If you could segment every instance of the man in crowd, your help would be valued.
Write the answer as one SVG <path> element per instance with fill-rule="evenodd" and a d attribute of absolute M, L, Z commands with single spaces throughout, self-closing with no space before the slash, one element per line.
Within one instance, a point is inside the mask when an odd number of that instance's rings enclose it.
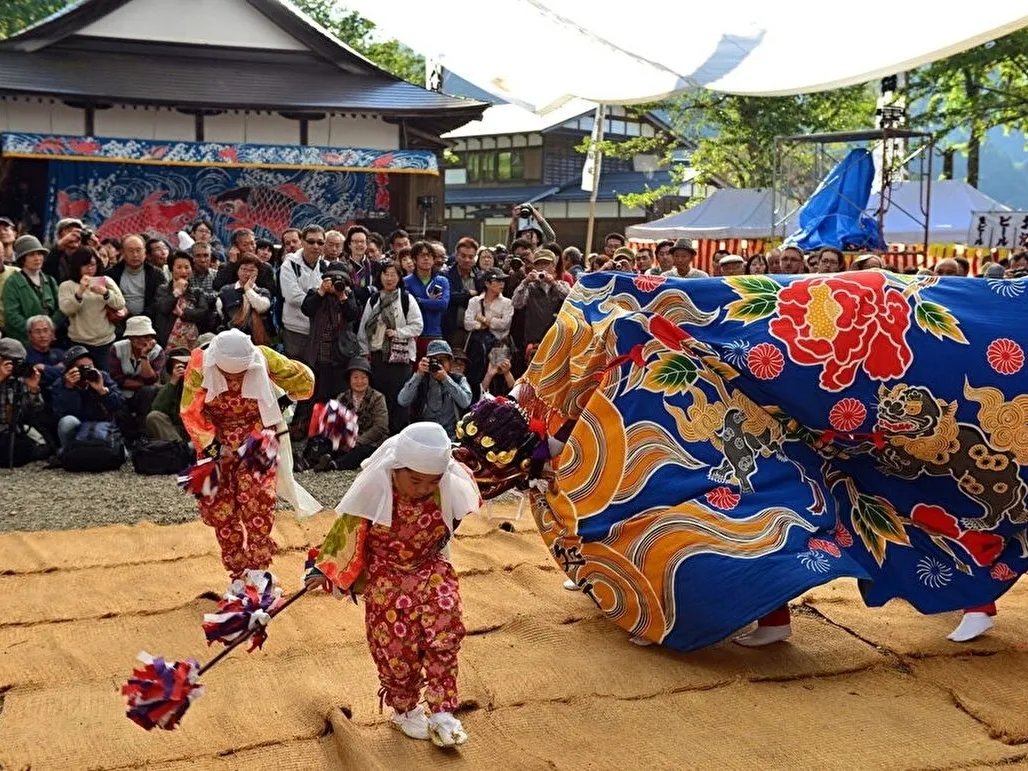
<path fill-rule="evenodd" d="M 625 236 L 619 233 L 612 233 L 605 236 L 604 243 L 604 253 L 608 259 L 613 258 L 615 251 L 627 245 L 627 240 Z"/>
<path fill-rule="evenodd" d="M 160 270 L 146 262 L 146 248 L 144 239 L 138 235 L 129 235 L 122 240 L 122 261 L 107 274 L 119 287 L 125 299 L 127 312 L 132 316 L 146 315 L 151 316 L 155 313 L 153 308 L 158 288 L 167 282 Z"/>
<path fill-rule="evenodd" d="M 341 232 L 334 230 L 330 230 L 325 233 L 324 259 L 329 262 L 335 262 L 341 260 L 343 254 L 345 238 Z"/>
<path fill-rule="evenodd" d="M 396 260 L 397 256 L 401 249 L 410 248 L 411 244 L 409 234 L 404 229 L 398 229 L 389 234 L 389 254 L 390 258 Z"/>
<path fill-rule="evenodd" d="M 653 270 L 654 260 L 652 250 L 648 247 L 642 247 L 635 252 L 635 271 L 642 275 L 653 275 Z"/>
<path fill-rule="evenodd" d="M 211 269 L 211 245 L 207 242 L 195 242 L 190 249 L 193 262 L 193 270 L 189 282 L 189 289 L 199 289 L 212 301 L 216 294 L 213 286 L 215 275 Z"/>
<path fill-rule="evenodd" d="M 367 257 L 373 261 L 377 261 L 381 260 L 384 252 L 384 239 L 379 233 L 371 232 L 368 237 Z"/>
<path fill-rule="evenodd" d="M 523 310 L 523 327 L 521 338 L 524 344 L 539 344 L 555 321 L 561 306 L 570 291 L 569 285 L 556 276 L 555 255 L 547 250 L 541 250 L 534 255 L 532 270 L 528 272 L 514 293 L 512 299 L 515 310 Z"/>
<path fill-rule="evenodd" d="M 744 275 L 746 266 L 745 260 L 741 256 L 732 254 L 727 254 L 720 259 L 719 266 L 721 276 L 733 276 Z"/>
<path fill-rule="evenodd" d="M 471 405 L 472 391 L 465 377 L 451 372 L 453 361 L 453 351 L 445 340 L 434 340 L 427 347 L 426 356 L 420 359 L 416 371 L 403 387 L 398 395 L 397 400 L 400 406 L 411 410 L 412 420 L 435 422 L 442 426 L 451 438 L 455 438 L 456 422 Z"/>
<path fill-rule="evenodd" d="M 13 244 L 17 237 L 17 226 L 11 218 L 7 217 L 0 217 L 0 265 L 13 265 L 14 257 Z"/>
<path fill-rule="evenodd" d="M 280 283 L 283 300 L 282 323 L 282 334 L 286 356 L 303 362 L 310 332 L 310 319 L 300 310 L 308 292 L 319 288 L 322 284 L 323 255 L 325 246 L 325 231 L 318 225 L 309 225 L 301 231 L 302 250 L 286 257 L 280 270 Z"/>
<path fill-rule="evenodd" d="M 795 246 L 787 246 L 781 250 L 780 257 L 780 273 L 786 275 L 793 275 L 804 274 L 807 272 L 803 251 Z"/>
<path fill-rule="evenodd" d="M 954 258 L 946 258 L 936 263 L 935 270 L 935 274 L 939 276 L 960 276 L 960 267 Z"/>
<path fill-rule="evenodd" d="M 64 377 L 52 387 L 52 401 L 57 422 L 57 432 L 61 450 L 65 449 L 74 438 L 82 422 L 113 422 L 123 405 L 123 398 L 115 383 L 107 373 L 97 369 L 84 346 L 74 345 L 68 350 L 64 365 Z"/>
<path fill-rule="evenodd" d="M 44 394 L 48 394 L 50 389 L 64 374 L 63 365 L 65 357 L 65 351 L 54 346 L 55 338 L 55 329 L 52 319 L 45 315 L 36 315 L 28 319 L 26 323 L 26 330 L 29 342 L 26 351 L 26 361 L 33 366 L 40 366 L 42 370 L 41 382 Z"/>
<path fill-rule="evenodd" d="M 403 283 L 408 292 L 417 302 L 423 318 L 423 330 L 417 341 L 417 359 L 423 357 L 429 342 L 443 338 L 443 316 L 449 307 L 450 289 L 449 282 L 445 276 L 438 275 L 435 269 L 435 253 L 430 243 L 425 241 L 419 241 L 412 246 L 412 254 L 415 264 L 415 272 L 405 277 Z"/>
<path fill-rule="evenodd" d="M 41 392 L 41 367 L 33 367 L 26 363 L 26 350 L 19 341 L 8 338 L 0 339 L 0 468 L 17 467 L 36 460 L 45 460 L 51 453 L 41 433 L 33 426 L 45 408 Z"/>
<path fill-rule="evenodd" d="M 455 250 L 455 263 L 445 275 L 450 285 L 450 298 L 444 325 L 444 335 L 451 343 L 459 348 L 463 348 L 466 332 L 464 328 L 464 316 L 471 298 L 478 295 L 479 272 L 476 266 L 478 244 L 472 237 L 464 237 L 458 241 Z"/>
<path fill-rule="evenodd" d="M 124 433 L 141 435 L 145 419 L 150 410 L 158 389 L 158 381 L 166 363 L 166 357 L 162 348 L 156 341 L 156 333 L 149 318 L 145 316 L 136 316 L 128 319 L 123 339 L 114 343 L 110 349 L 108 370 L 112 379 L 123 394 L 126 408 L 137 421 Z"/>
<path fill-rule="evenodd" d="M 667 272 L 673 269 L 674 265 L 671 256 L 671 249 L 674 245 L 674 240 L 666 239 L 661 241 L 657 244 L 655 253 L 656 265 L 654 268 L 654 275 L 659 275 Z"/>
<path fill-rule="evenodd" d="M 817 272 L 822 273 L 837 273 L 843 271 L 845 265 L 844 256 L 841 250 L 835 248 L 830 246 L 820 248 L 817 258 Z"/>
<path fill-rule="evenodd" d="M 43 272 L 51 276 L 59 284 L 70 277 L 68 262 L 71 256 L 79 249 L 82 244 L 81 234 L 83 229 L 83 224 L 80 220 L 72 218 L 63 218 L 56 225 L 56 243 L 44 259 Z"/>
<path fill-rule="evenodd" d="M 303 243 L 300 229 L 294 228 L 289 228 L 282 232 L 282 250 L 283 262 L 285 256 L 299 252 L 302 248 Z"/>
<path fill-rule="evenodd" d="M 170 279 L 170 272 L 167 263 L 170 252 L 166 243 L 161 238 L 148 238 L 145 244 L 147 262 L 159 270 L 164 277 L 165 283 Z"/>
<path fill-rule="evenodd" d="M 680 238 L 670 247 L 670 255 L 673 265 L 672 269 L 664 273 L 665 276 L 683 278 L 698 278 L 709 277 L 705 271 L 692 267 L 692 263 L 697 253 L 689 239 Z"/>
<path fill-rule="evenodd" d="M 229 261 L 219 268 L 213 283 L 214 290 L 219 292 L 222 287 L 235 283 L 236 279 L 235 262 L 240 255 L 256 255 L 257 241 L 253 231 L 245 228 L 235 230 L 231 235 L 231 247 L 229 251 Z M 258 271 L 256 286 L 266 290 L 270 296 L 274 296 L 277 290 L 273 268 L 268 264 L 258 261 Z"/>

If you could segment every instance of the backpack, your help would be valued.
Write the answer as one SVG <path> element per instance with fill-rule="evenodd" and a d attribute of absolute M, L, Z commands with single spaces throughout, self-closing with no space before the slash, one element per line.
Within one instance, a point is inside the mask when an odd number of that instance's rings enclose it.
<path fill-rule="evenodd" d="M 398 288 L 400 292 L 400 303 L 403 317 L 405 322 L 409 311 L 410 303 L 410 293 L 405 289 L 401 283 Z M 379 293 L 376 291 L 369 300 L 370 304 L 374 305 L 379 302 Z"/>
<path fill-rule="evenodd" d="M 75 436 L 61 454 L 61 462 L 64 469 L 71 472 L 100 472 L 117 470 L 123 465 L 125 458 L 125 446 L 122 435 L 115 422 L 83 422 L 79 426 Z"/>
<path fill-rule="evenodd" d="M 143 475 L 165 475 L 178 474 L 195 462 L 196 456 L 190 443 L 183 441 L 175 441 L 151 439 L 141 439 L 134 447 L 131 456 L 132 463 L 135 473 Z"/>

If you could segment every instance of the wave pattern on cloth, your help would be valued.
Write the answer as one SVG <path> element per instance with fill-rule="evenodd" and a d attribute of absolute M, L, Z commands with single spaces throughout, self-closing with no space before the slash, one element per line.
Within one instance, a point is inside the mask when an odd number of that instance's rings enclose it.
<path fill-rule="evenodd" d="M 1028 403 L 1018 293 L 1003 292 L 983 280 L 904 276 L 877 271 L 806 277 L 754 276 L 688 280 L 607 273 L 585 275 L 573 289 L 525 377 L 552 419 L 575 421 L 549 493 L 532 492 L 533 514 L 551 554 L 613 621 L 629 632 L 683 651 L 711 644 L 812 587 L 846 576 L 858 578 L 869 606 L 900 596 L 927 614 L 983 604 L 1001 596 L 1028 566 L 1028 513 L 1023 468 L 1028 462 Z"/>

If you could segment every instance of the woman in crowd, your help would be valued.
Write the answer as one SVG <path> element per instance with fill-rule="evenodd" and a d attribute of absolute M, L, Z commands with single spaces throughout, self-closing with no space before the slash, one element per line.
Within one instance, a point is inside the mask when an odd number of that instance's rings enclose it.
<path fill-rule="evenodd" d="M 71 255 L 69 262 L 70 279 L 62 283 L 59 288 L 59 308 L 69 320 L 68 337 L 72 343 L 84 346 L 97 367 L 106 370 L 110 347 L 116 339 L 116 326 L 112 321 L 125 307 L 125 300 L 117 283 L 103 275 L 98 256 L 90 248 L 80 248 Z"/>
<path fill-rule="evenodd" d="M 171 281 L 157 289 L 155 304 L 156 316 L 154 320 L 158 341 L 164 348 L 182 348 L 190 351 L 196 347 L 196 342 L 209 317 L 209 301 L 207 295 L 197 287 L 189 288 L 192 275 L 192 259 L 187 252 L 175 250 L 170 259 Z"/>
<path fill-rule="evenodd" d="M 481 247 L 478 251 L 476 259 L 476 265 L 481 274 L 497 266 L 494 251 L 488 247 Z M 481 293 L 484 287 L 479 287 L 478 291 Z"/>
<path fill-rule="evenodd" d="M 746 274 L 756 275 L 757 274 L 767 274 L 769 271 L 768 260 L 761 254 L 755 254 L 748 259 L 746 265 Z"/>
<path fill-rule="evenodd" d="M 255 255 L 247 254 L 239 257 L 233 265 L 234 282 L 221 288 L 218 295 L 217 303 L 219 313 L 229 326 L 242 331 L 251 337 L 257 345 L 266 345 L 270 340 L 266 316 L 271 307 L 270 293 L 265 289 L 256 285 L 259 269 L 259 263 Z"/>
<path fill-rule="evenodd" d="M 485 292 L 471 298 L 464 316 L 464 325 L 469 334 L 465 350 L 468 357 L 467 375 L 477 401 L 479 386 L 490 364 L 497 364 L 504 359 L 510 359 L 510 334 L 514 310 L 512 301 L 502 295 L 507 278 L 503 272 L 493 267 L 481 276 Z M 501 346 L 507 349 L 493 354 L 493 349 Z"/>
<path fill-rule="evenodd" d="M 396 258 L 401 272 L 401 279 L 414 273 L 415 269 L 415 264 L 410 247 L 403 247 L 397 254 Z"/>
<path fill-rule="evenodd" d="M 344 406 L 355 413 L 358 419 L 358 434 L 354 448 L 322 454 L 315 467 L 315 471 L 342 470 L 358 470 L 362 462 L 372 455 L 389 436 L 389 416 L 384 394 L 370 387 L 371 367 L 366 358 L 354 356 L 349 365 L 350 387 L 338 395 L 337 399 Z"/>
<path fill-rule="evenodd" d="M 58 287 L 56 281 L 42 270 L 47 251 L 34 236 L 26 235 L 18 238 L 13 245 L 16 266 L 21 268 L 5 282 L 2 300 L 4 305 L 5 335 L 13 338 L 25 345 L 29 343 L 26 325 L 29 318 L 39 315 L 48 316 L 56 327 L 64 319 L 58 304 Z"/>
<path fill-rule="evenodd" d="M 446 547 L 460 521 L 481 506 L 477 484 L 466 469 L 452 457 L 450 438 L 439 424 L 421 422 L 410 425 L 398 435 L 386 441 L 368 461 L 336 509 L 339 516 L 319 550 L 311 551 L 306 578 L 308 587 L 323 586 L 343 596 L 363 582 L 366 632 L 371 654 L 379 673 L 381 699 L 395 711 L 390 722 L 411 739 L 428 740 L 441 747 L 463 745 L 469 737 L 454 713 L 459 703 L 457 683 L 459 650 L 465 634 L 458 576 L 447 557 Z"/>
<path fill-rule="evenodd" d="M 373 386 L 385 396 L 388 411 L 391 435 L 398 433 L 407 423 L 407 413 L 398 406 L 397 397 L 405 382 L 410 378 L 415 357 L 415 341 L 423 329 L 423 320 L 417 301 L 404 289 L 398 265 L 392 261 L 384 261 L 378 279 L 378 292 L 371 297 L 365 307 L 358 330 L 358 341 L 362 355 L 370 360 Z"/>
<path fill-rule="evenodd" d="M 199 456 L 214 457 L 219 465 L 219 483 L 214 497 L 199 499 L 200 519 L 214 529 L 221 551 L 223 565 L 234 580 L 248 570 L 266 570 L 278 549 L 271 535 L 278 494 L 309 515 L 321 507 L 293 482 L 291 464 L 283 463 L 269 473 L 261 475 L 244 464 L 237 451 L 252 433 L 270 427 L 282 433 L 284 422 L 276 387 L 295 401 L 310 398 L 314 388 L 314 376 L 309 368 L 266 347 L 256 345 L 237 328 L 220 333 L 206 349 L 195 348 L 185 375 L 181 406 L 182 422 Z"/>
<path fill-rule="evenodd" d="M 104 270 L 112 268 L 120 262 L 121 256 L 121 243 L 119 238 L 106 238 L 101 241 L 98 253 Z"/>

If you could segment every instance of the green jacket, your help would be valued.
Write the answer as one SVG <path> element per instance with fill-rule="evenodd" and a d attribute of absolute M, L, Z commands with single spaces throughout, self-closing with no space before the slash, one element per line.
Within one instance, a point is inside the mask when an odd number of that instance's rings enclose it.
<path fill-rule="evenodd" d="M 152 402 L 151 410 L 166 414 L 171 420 L 174 426 L 180 430 L 185 436 L 185 430 L 181 419 L 180 408 L 184 384 L 181 379 L 178 384 L 167 383 L 161 387 Z"/>
<path fill-rule="evenodd" d="M 4 285 L 2 299 L 4 308 L 5 334 L 28 346 L 28 338 L 26 330 L 26 321 L 34 315 L 46 315 L 50 317 L 56 328 L 65 317 L 58 308 L 58 287 L 56 281 L 49 275 L 40 272 L 41 286 L 37 287 L 27 278 L 24 272 L 20 271 L 9 278 Z"/>

